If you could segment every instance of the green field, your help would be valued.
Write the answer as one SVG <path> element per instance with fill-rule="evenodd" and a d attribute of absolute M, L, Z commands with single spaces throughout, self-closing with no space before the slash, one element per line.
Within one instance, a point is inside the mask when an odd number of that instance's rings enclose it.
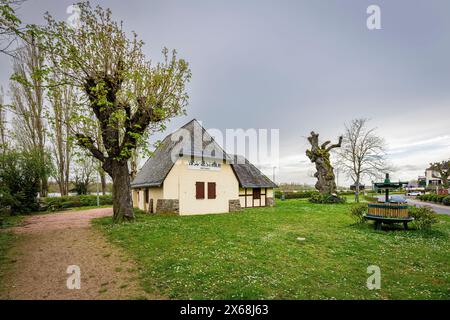
<path fill-rule="evenodd" d="M 406 232 L 399 227 L 381 231 L 374 231 L 371 224 L 356 225 L 348 214 L 351 204 L 337 205 L 323 205 L 311 204 L 304 200 L 278 201 L 275 208 L 248 209 L 240 213 L 192 216 L 139 215 L 136 222 L 112 226 L 110 217 L 98 220 L 94 223 L 105 232 L 111 241 L 128 250 L 138 263 L 142 286 L 149 292 L 158 292 L 170 298 L 193 299 L 450 299 L 450 217 L 440 217 L 440 222 L 427 231 L 410 230 Z M 378 265 L 381 269 L 381 290 L 369 290 L 366 286 L 368 265 Z M 297 237 L 305 237 L 305 241 L 298 241 Z"/>

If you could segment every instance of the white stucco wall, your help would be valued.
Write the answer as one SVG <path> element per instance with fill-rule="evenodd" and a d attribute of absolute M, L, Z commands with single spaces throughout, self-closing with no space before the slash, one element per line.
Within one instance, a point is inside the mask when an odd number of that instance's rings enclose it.
<path fill-rule="evenodd" d="M 188 163 L 190 159 L 185 157 L 177 160 L 177 161 L 165 179 L 163 187 L 164 191 L 164 199 L 179 199 L 180 213 L 182 215 L 213 213 L 223 213 L 229 211 L 229 200 L 239 199 L 238 193 L 239 191 L 239 183 L 230 165 L 222 163 L 220 170 L 216 171 L 212 170 L 192 169 L 188 168 Z M 205 182 L 205 199 L 196 199 L 196 182 Z M 216 182 L 216 199 L 208 199 L 207 182 Z"/>
<path fill-rule="evenodd" d="M 155 212 L 157 200 L 163 198 L 163 187 L 150 187 L 152 188 L 147 188 L 133 189 L 132 200 L 133 198 L 133 206 L 145 211 L 150 211 L 150 200 L 153 199 L 153 212 Z M 148 204 L 145 200 L 145 190 L 148 189 L 149 191 Z"/>

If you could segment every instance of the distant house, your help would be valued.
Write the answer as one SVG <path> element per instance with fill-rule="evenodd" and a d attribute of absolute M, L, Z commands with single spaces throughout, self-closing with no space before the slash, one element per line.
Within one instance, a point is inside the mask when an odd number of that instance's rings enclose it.
<path fill-rule="evenodd" d="M 439 177 L 439 173 L 430 168 L 427 168 L 425 171 L 425 178 L 426 186 L 433 187 L 440 186 L 442 185 L 442 181 Z"/>
<path fill-rule="evenodd" d="M 355 183 L 351 185 L 350 186 L 350 190 L 355 191 L 356 191 L 357 187 L 357 184 Z M 359 184 L 359 191 L 364 191 L 365 189 L 365 185 L 360 183 Z"/>
<path fill-rule="evenodd" d="M 239 210 L 244 207 L 259 207 L 270 206 L 274 205 L 273 188 L 277 186 L 257 168 L 242 156 L 228 155 L 203 128 L 198 121 L 194 119 L 164 139 L 151 158 L 149 158 L 132 182 L 133 198 L 133 206 L 152 213 L 160 213 L 171 212 L 183 215 L 230 212 Z"/>

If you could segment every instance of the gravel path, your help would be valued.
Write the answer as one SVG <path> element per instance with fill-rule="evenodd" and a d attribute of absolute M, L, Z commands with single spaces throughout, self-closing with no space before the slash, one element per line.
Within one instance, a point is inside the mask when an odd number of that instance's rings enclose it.
<path fill-rule="evenodd" d="M 9 229 L 14 232 L 20 234 L 19 239 L 8 255 L 10 265 L 7 266 L 1 285 L 0 299 L 139 299 L 144 298 L 158 300 L 159 296 L 150 296 L 141 289 L 138 283 L 138 270 L 135 264 L 118 248 L 108 243 L 101 233 L 91 228 L 90 221 L 94 218 L 112 215 L 112 208 L 104 208 L 88 210 L 56 213 L 28 217 L 21 226 Z M 81 289 L 68 289 L 66 284 L 69 276 L 66 269 L 71 265 L 79 266 L 81 273 Z"/>

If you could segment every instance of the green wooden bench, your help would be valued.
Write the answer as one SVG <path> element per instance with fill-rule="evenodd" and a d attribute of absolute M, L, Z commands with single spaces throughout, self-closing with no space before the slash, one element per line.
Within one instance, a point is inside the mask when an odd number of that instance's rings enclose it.
<path fill-rule="evenodd" d="M 402 223 L 406 231 L 408 228 L 408 223 L 414 220 L 414 218 L 412 217 L 390 217 L 375 215 L 366 214 L 365 216 L 364 214 L 364 218 L 368 220 L 373 220 L 375 223 L 375 229 L 377 230 L 381 230 L 381 226 L 383 222 L 385 224 Z"/>

